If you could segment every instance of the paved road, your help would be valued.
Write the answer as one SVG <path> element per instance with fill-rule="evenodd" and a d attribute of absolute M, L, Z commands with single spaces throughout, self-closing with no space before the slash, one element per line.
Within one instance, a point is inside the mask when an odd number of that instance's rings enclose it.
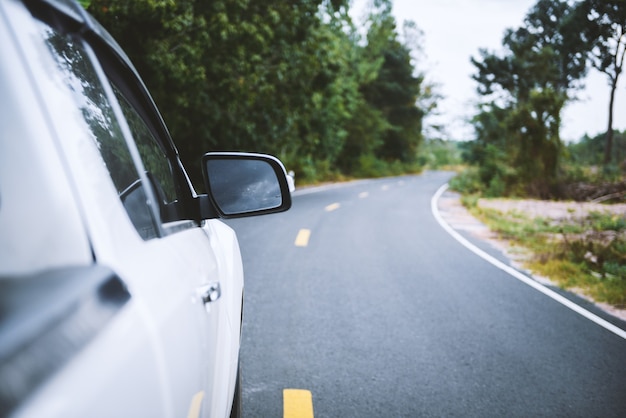
<path fill-rule="evenodd" d="M 315 417 L 373 417 L 466 416 L 483 417 L 626 416 L 626 341 L 486 262 L 459 244 L 434 220 L 429 203 L 436 190 L 450 178 L 448 173 L 431 172 L 424 175 L 349 183 L 342 186 L 295 192 L 293 208 L 288 213 L 228 222 L 239 234 L 246 273 L 245 317 L 242 352 L 244 413 L 250 417 L 282 417 L 284 388 L 311 390 Z M 303 228 L 311 232 L 308 239 L 295 246 L 296 237 Z"/>

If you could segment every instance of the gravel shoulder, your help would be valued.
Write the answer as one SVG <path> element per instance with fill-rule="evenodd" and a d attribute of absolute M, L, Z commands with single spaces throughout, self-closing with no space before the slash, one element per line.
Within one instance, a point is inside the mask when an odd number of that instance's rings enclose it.
<path fill-rule="evenodd" d="M 462 204 L 458 193 L 448 191 L 439 198 L 438 206 L 441 216 L 454 229 L 467 232 L 474 237 L 487 242 L 500 251 L 509 259 L 512 266 L 525 272 L 538 282 L 556 286 L 549 278 L 533 275 L 521 266 L 525 256 L 524 252 L 513 246 L 507 241 L 500 238 L 484 224 L 471 215 Z M 613 214 L 626 215 L 626 204 L 604 205 L 598 203 L 554 202 L 537 200 L 483 199 L 478 201 L 479 206 L 495 209 L 503 212 L 514 211 L 525 213 L 533 217 L 539 216 L 556 220 L 582 218 L 592 212 L 608 212 Z M 593 302 L 600 308 L 618 318 L 626 321 L 626 310 L 617 309 L 607 304 Z M 575 289 L 567 289 L 586 299 L 590 300 L 588 296 Z"/>

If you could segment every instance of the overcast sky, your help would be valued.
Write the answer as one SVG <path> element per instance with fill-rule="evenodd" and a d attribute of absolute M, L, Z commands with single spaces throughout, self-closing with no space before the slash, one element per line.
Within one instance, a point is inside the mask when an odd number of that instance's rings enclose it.
<path fill-rule="evenodd" d="M 516 28 L 520 26 L 528 10 L 535 4 L 537 0 L 393 0 L 393 10 L 399 29 L 405 19 L 413 20 L 424 33 L 424 51 L 426 55 L 426 63 L 418 63 L 418 68 L 426 73 L 428 81 L 439 85 L 439 91 L 445 98 L 439 103 L 441 116 L 431 121 L 445 125 L 448 137 L 459 140 L 473 138 L 473 130 L 467 121 L 474 113 L 478 96 L 475 92 L 476 84 L 470 77 L 475 72 L 470 60 L 471 56 L 478 57 L 478 48 L 486 48 L 491 51 L 500 51 L 503 34 L 506 28 Z M 563 115 L 561 136 L 565 140 L 578 140 L 586 133 L 592 136 L 605 131 L 607 126 L 609 89 L 606 76 L 592 69 L 585 83 L 586 89 L 578 93 L 580 100 L 567 106 Z M 626 130 L 626 82 L 620 80 L 614 113 L 614 129 Z M 354 15 L 358 22 L 364 6 L 369 0 L 353 0 Z"/>

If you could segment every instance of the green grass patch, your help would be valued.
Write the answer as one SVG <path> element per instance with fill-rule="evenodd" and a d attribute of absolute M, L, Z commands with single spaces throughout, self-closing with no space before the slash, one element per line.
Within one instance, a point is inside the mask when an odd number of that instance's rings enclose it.
<path fill-rule="evenodd" d="M 506 212 L 480 207 L 476 196 L 469 195 L 462 198 L 463 203 L 473 215 L 484 223 L 502 238 L 509 241 L 514 245 L 524 248 L 530 256 L 523 262 L 524 266 L 536 274 L 547 277 L 564 289 L 578 289 L 598 302 L 604 302 L 622 309 L 626 308 L 626 220 L 624 216 L 618 216 L 601 213 L 590 213 L 586 218 L 578 220 L 563 220 L 557 221 L 540 217 L 530 217 L 523 213 L 514 211 Z"/>

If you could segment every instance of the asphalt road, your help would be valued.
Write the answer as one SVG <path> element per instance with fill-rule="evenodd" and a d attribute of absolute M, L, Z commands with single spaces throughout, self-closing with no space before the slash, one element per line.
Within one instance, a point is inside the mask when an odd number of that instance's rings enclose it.
<path fill-rule="evenodd" d="M 611 417 L 626 416 L 626 340 L 591 321 L 500 270 L 462 246 L 437 223 L 431 211 L 431 196 L 451 177 L 449 173 L 429 172 L 424 175 L 365 181 L 295 192 L 293 208 L 287 213 L 228 222 L 239 235 L 246 275 L 245 312 L 242 349 L 244 414 L 248 417 L 281 417 L 283 413 L 283 389 L 296 388 L 311 391 L 315 417 L 512 417 Z M 296 246 L 296 238 L 304 228 L 311 233 Z"/>

